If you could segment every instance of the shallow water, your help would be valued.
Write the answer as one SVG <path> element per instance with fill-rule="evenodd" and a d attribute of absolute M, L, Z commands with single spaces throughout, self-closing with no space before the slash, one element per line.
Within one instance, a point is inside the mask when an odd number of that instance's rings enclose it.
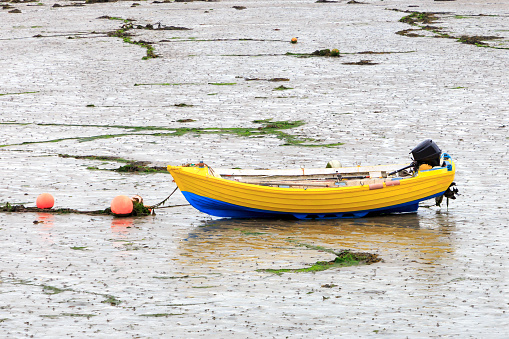
<path fill-rule="evenodd" d="M 57 208 L 104 209 L 119 194 L 143 196 L 149 205 L 163 200 L 175 187 L 168 174 L 123 174 L 110 171 L 123 163 L 58 157 L 58 154 L 116 156 L 162 166 L 203 160 L 212 167 L 271 168 L 322 166 L 334 158 L 347 165 L 409 162 L 408 152 L 424 138 L 432 139 L 457 162 L 457 182 L 461 195 L 446 208 L 425 201 L 417 214 L 345 220 L 309 221 L 269 220 L 228 220 L 212 218 L 186 206 L 160 209 L 155 216 L 139 218 L 40 213 L 0 213 L 0 333 L 6 337 L 225 337 L 413 337 L 506 337 L 509 323 L 507 178 L 508 129 L 508 44 L 507 4 L 482 1 L 431 2 L 410 8 L 407 2 L 391 0 L 349 4 L 345 2 L 322 4 L 304 1 L 243 1 L 244 10 L 233 9 L 237 2 L 143 3 L 134 8 L 130 2 L 92 4 L 79 7 L 53 7 L 54 1 L 43 1 L 41 6 L 11 4 L 23 13 L 0 10 L 0 143 L 1 203 L 33 205 L 39 192 L 53 193 Z M 327 148 L 288 146 L 274 135 L 247 138 L 229 134 L 169 136 L 150 129 L 136 131 L 125 126 L 192 127 L 202 128 L 258 127 L 258 119 L 303 120 L 305 125 L 285 132 L 313 139 L 315 144 L 343 142 L 342 146 Z M 426 37 L 410 38 L 394 33 L 412 27 L 398 21 L 407 10 L 442 12 L 436 24 L 451 35 L 497 35 L 503 39 L 487 41 L 493 48 L 476 47 L 421 31 Z M 332 260 L 334 255 L 301 244 L 376 253 L 384 260 L 380 263 L 309 273 L 269 274 L 259 270 L 270 268 L 302 268 L 318 261 Z M 120 28 L 122 21 L 98 19 L 102 15 L 136 19 L 135 24 L 157 23 L 192 28 L 185 31 L 132 30 L 134 40 L 152 41 L 159 58 L 141 61 L 147 50 L 105 34 Z M 342 58 L 298 58 L 284 53 L 307 53 L 326 48 L 340 48 Z M 364 66 L 342 64 L 368 59 L 379 64 Z M 170 200 L 171 206 L 187 203 L 178 192 Z M 266 80 L 283 77 L 291 81 L 278 83 Z M 300 41 L 294 45 L 288 43 L 295 35 Z M 281 84 L 292 89 L 274 91 Z M 365 51 L 393 53 L 358 54 Z M 196 120 L 179 124 L 178 119 Z"/>

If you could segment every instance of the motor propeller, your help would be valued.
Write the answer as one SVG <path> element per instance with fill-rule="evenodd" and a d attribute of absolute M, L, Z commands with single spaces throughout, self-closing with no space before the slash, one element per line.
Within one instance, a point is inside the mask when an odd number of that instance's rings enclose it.
<path fill-rule="evenodd" d="M 458 189 L 452 186 L 456 186 L 456 182 L 452 182 L 450 186 L 448 188 L 444 193 L 444 194 L 440 196 L 435 198 L 436 204 L 436 206 L 441 206 L 444 197 L 446 197 L 446 205 L 448 209 L 449 203 L 449 199 L 455 199 L 457 198 L 455 197 L 460 195 Z"/>

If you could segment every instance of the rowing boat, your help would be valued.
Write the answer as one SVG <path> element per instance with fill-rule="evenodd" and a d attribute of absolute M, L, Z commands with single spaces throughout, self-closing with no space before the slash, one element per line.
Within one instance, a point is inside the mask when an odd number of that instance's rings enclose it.
<path fill-rule="evenodd" d="M 319 168 L 278 169 L 274 170 L 264 169 L 235 169 L 213 168 L 203 163 L 174 166 L 168 165 L 168 169 L 178 187 L 191 205 L 202 212 L 219 217 L 240 218 L 293 217 L 301 219 L 355 218 L 376 214 L 416 212 L 421 201 L 434 198 L 440 198 L 446 193 L 447 198 L 454 197 L 454 193 L 449 193 L 455 174 L 455 165 L 448 153 L 441 153 L 440 149 L 429 139 L 412 150 L 414 159 L 410 165 L 400 168 L 403 165 L 389 165 Z M 415 151 L 420 147 L 422 152 Z"/>

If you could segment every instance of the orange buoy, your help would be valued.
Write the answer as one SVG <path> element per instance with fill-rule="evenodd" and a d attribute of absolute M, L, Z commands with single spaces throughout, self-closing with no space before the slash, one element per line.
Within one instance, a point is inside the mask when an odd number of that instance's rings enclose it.
<path fill-rule="evenodd" d="M 119 195 L 121 196 L 117 196 L 112 200 L 111 205 L 111 210 L 113 214 L 118 215 L 129 215 L 133 210 L 133 204 L 132 199 L 124 195 Z"/>
<path fill-rule="evenodd" d="M 294 37 L 291 39 L 291 43 L 293 43 L 294 44 L 298 42 L 296 41 L 298 41 L 296 37 Z"/>
<path fill-rule="evenodd" d="M 42 209 L 49 209 L 53 207 L 54 205 L 54 199 L 52 195 L 48 193 L 43 193 L 39 195 L 36 200 L 36 204 L 37 208 Z"/>

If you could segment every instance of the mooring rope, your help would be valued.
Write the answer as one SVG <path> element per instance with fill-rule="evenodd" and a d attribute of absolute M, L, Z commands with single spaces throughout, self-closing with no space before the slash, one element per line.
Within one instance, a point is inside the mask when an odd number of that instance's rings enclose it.
<path fill-rule="evenodd" d="M 158 207 L 166 202 L 178 189 L 178 187 L 176 187 L 172 193 L 162 201 L 157 204 L 153 205 L 154 206 L 150 206 L 147 208 L 153 209 L 158 208 Z"/>
<path fill-rule="evenodd" d="M 187 203 L 189 204 L 184 204 L 174 205 L 166 206 L 158 207 L 158 209 L 172 208 L 177 207 L 189 206 L 191 204 Z"/>

